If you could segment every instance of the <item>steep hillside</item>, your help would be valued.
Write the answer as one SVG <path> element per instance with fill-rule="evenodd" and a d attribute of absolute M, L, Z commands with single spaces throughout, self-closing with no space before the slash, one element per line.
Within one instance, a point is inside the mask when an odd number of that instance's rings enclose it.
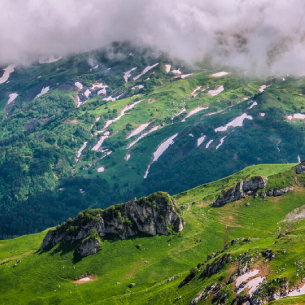
<path fill-rule="evenodd" d="M 305 224 L 304 215 L 305 163 L 299 164 L 251 166 L 229 177 L 211 183 L 205 184 L 171 197 L 162 192 L 107 209 L 87 210 L 53 230 L 8 240 L 0 241 L 0 275 L 2 304 L 194 304 L 303 304 L 305 300 L 303 282 L 305 277 L 303 247 Z M 130 228 L 139 228 L 134 220 L 143 215 L 141 224 L 158 225 L 158 221 L 150 221 L 153 209 L 160 222 L 177 219 L 184 222 L 180 229 L 164 230 L 155 236 L 155 231 L 137 231 L 129 237 L 121 234 Z M 83 258 L 78 248 L 87 245 L 89 239 L 100 246 Z M 238 194 L 238 198 L 227 194 Z M 172 227 L 170 222 L 164 229 Z M 214 204 L 222 200 L 222 205 Z"/>
<path fill-rule="evenodd" d="M 253 164 L 300 162 L 304 157 L 304 122 L 305 90 L 303 77 L 291 76 L 283 78 L 276 76 L 260 79 L 228 67 L 212 66 L 208 60 L 191 67 L 154 50 L 137 48 L 127 43 L 114 43 L 104 48 L 87 53 L 65 57 L 56 56 L 34 63 L 30 66 L 10 66 L 1 78 L 0 89 L 0 201 L 0 237 L 5 238 L 40 231 L 77 215 L 80 210 L 88 208 L 105 208 L 115 203 L 141 197 L 157 191 L 165 191 L 172 195 L 205 183 L 225 177 Z"/>

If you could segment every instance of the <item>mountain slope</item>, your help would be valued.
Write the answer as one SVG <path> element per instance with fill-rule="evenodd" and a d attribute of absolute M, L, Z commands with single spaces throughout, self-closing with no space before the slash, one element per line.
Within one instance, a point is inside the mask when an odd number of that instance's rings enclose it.
<path fill-rule="evenodd" d="M 305 165 L 263 165 L 251 166 L 236 174 L 221 180 L 196 187 L 197 188 L 173 196 L 182 212 L 185 225 L 181 232 L 168 235 L 136 236 L 123 240 L 117 235 L 110 235 L 99 238 L 101 245 L 100 252 L 75 261 L 74 251 L 80 242 L 56 244 L 54 248 L 38 251 L 47 231 L 0 242 L 0 276 L 3 304 L 69 304 L 73 302 L 77 304 L 189 304 L 204 290 L 203 298 L 198 298 L 198 304 L 231 304 L 233 301 L 238 304 L 261 299 L 271 302 L 272 298 L 283 297 L 302 285 L 301 280 L 305 276 L 303 268 L 303 254 L 304 224 L 303 207 L 305 175 L 304 171 Z M 252 183 L 253 192 L 244 193 L 244 198 L 226 204 L 220 207 L 213 207 L 212 203 L 241 181 L 252 181 L 259 176 L 267 178 L 266 185 L 258 188 Z M 242 273 L 246 279 L 245 285 L 253 278 L 260 276 L 266 278 L 261 290 L 249 296 L 247 287 L 237 295 L 236 291 Z M 298 297 L 281 298 L 274 304 L 302 304 L 305 300 L 305 294 Z M 276 191 L 284 190 L 287 186 L 291 190 L 284 194 Z M 247 278 L 247 272 L 253 272 L 254 276 Z M 81 282 L 82 278 L 88 278 L 90 282 Z M 18 287 L 19 294 L 14 293 Z"/>
<path fill-rule="evenodd" d="M 50 63 L 33 63 L 30 67 L 16 66 L 6 82 L 0 84 L 1 127 L 0 140 L 0 234 L 2 238 L 43 230 L 77 214 L 82 209 L 99 207 L 104 208 L 114 203 L 149 194 L 156 191 L 165 191 L 171 194 L 225 177 L 253 164 L 298 162 L 303 158 L 304 142 L 304 77 L 295 77 L 259 79 L 228 67 L 214 66 L 207 60 L 193 67 L 150 49 L 139 49 L 127 43 L 114 43 L 102 49 L 60 59 Z"/>

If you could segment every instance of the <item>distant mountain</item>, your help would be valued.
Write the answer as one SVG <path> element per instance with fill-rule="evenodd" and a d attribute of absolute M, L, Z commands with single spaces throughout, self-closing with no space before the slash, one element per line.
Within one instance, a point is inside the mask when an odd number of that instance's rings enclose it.
<path fill-rule="evenodd" d="M 225 66 L 214 66 L 207 60 L 192 67 L 154 50 L 138 48 L 126 42 L 112 44 L 102 49 L 82 54 L 65 57 L 58 55 L 41 58 L 28 67 L 11 64 L 0 75 L 0 188 L 0 237 L 5 238 L 40 231 L 77 215 L 79 211 L 88 208 L 105 208 L 113 204 L 137 198 L 158 191 L 164 191 L 172 195 L 202 184 L 222 178 L 253 164 L 300 162 L 304 157 L 304 122 L 305 90 L 303 77 L 294 76 L 280 77 L 275 75 L 267 79 L 253 77 L 248 73 Z"/>

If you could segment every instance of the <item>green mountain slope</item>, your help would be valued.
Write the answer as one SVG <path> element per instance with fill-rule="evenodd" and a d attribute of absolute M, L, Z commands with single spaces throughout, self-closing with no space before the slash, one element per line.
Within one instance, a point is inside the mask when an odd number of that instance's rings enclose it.
<path fill-rule="evenodd" d="M 156 191 L 165 191 L 172 195 L 205 183 L 225 177 L 253 164 L 294 163 L 304 159 L 304 116 L 288 117 L 304 111 L 304 78 L 295 77 L 259 79 L 227 67 L 214 66 L 207 60 L 193 67 L 148 49 L 138 49 L 128 43 L 114 43 L 103 49 L 64 58 L 52 63 L 45 64 L 35 63 L 29 67 L 17 66 L 6 83 L 0 84 L 0 201 L 0 237 L 5 238 L 40 231 L 76 215 L 82 209 L 99 207 L 104 208 L 114 203 L 149 194 Z M 219 77 L 212 75 L 222 71 L 229 72 Z M 9 102 L 12 93 L 18 94 L 15 100 Z"/>
<path fill-rule="evenodd" d="M 272 302 L 272 298 L 280 298 L 273 304 L 301 304 L 305 302 L 305 294 L 295 297 L 282 297 L 294 292 L 296 287 L 302 287 L 302 280 L 305 276 L 303 265 L 304 215 L 303 208 L 305 175 L 301 166 L 291 164 L 285 165 L 258 165 L 249 167 L 229 177 L 191 189 L 173 197 L 182 211 L 185 225 L 182 231 L 168 235 L 142 236 L 137 235 L 123 240 L 116 235 L 107 235 L 100 237 L 101 249 L 95 254 L 76 260 L 74 250 L 79 246 L 79 241 L 72 243 L 67 241 L 56 245 L 51 249 L 39 251 L 40 246 L 47 232 L 23 236 L 10 240 L 0 241 L 0 264 L 1 304 L 92 304 L 191 304 L 192 300 L 203 292 L 202 297 L 198 299 L 198 304 L 239 304 L 262 299 L 266 302 Z M 259 176 L 268 178 L 266 184 L 252 192 L 243 193 L 245 198 L 227 203 L 220 207 L 214 207 L 212 203 L 219 197 L 223 196 L 242 181 L 252 181 Z M 259 276 L 266 278 L 258 291 L 249 295 L 250 280 Z M 244 290 L 236 294 L 237 284 L 241 279 L 240 275 L 246 277 L 250 271 L 256 274 L 246 279 Z M 276 191 L 290 188 L 288 192 L 275 197 Z M 88 282 L 78 281 L 87 277 L 91 280 Z"/>

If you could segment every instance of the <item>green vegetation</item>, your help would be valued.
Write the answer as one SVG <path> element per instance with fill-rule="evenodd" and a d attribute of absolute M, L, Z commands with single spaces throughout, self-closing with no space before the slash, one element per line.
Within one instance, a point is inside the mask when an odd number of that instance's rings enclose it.
<path fill-rule="evenodd" d="M 157 58 L 149 49 L 140 50 L 127 43 L 115 43 L 103 49 L 64 58 L 55 63 L 41 65 L 36 63 L 29 67 L 17 67 L 10 77 L 10 83 L 0 84 L 0 238 L 7 238 L 40 231 L 76 216 L 80 210 L 100 208 L 105 209 L 113 204 L 139 198 L 160 190 L 172 195 L 228 176 L 254 164 L 294 163 L 303 158 L 305 122 L 301 120 L 287 120 L 286 115 L 305 112 L 305 82 L 303 78 L 286 77 L 285 81 L 278 77 L 261 79 L 251 76 L 240 75 L 241 71 L 229 69 L 231 73 L 224 77 L 216 78 L 210 75 L 229 68 L 213 66 L 206 60 L 193 68 L 164 54 Z M 146 180 L 144 175 L 160 143 L 178 133 L 173 144 L 150 166 Z M 109 134 L 98 151 L 92 150 L 104 133 L 96 133 L 103 130 L 107 121 L 118 118 L 124 108 L 141 101 L 105 129 Z M 216 128 L 223 126 L 245 113 L 254 119 L 244 119 L 242 127 L 230 128 L 226 131 L 215 132 Z M 127 138 L 134 131 L 143 124 L 149 124 L 142 133 L 147 132 L 154 127 L 159 127 L 127 149 L 140 134 Z M 193 73 L 189 78 L 176 78 L 174 73 L 165 71 L 165 64 L 171 64 L 171 71 L 181 68 L 183 74 Z M 209 107 L 181 122 L 186 114 L 198 107 Z M 133 80 L 146 66 L 160 63 L 137 80 Z M 207 92 L 220 86 L 224 85 L 224 92 L 211 97 Z M 96 83 L 108 85 L 105 95 L 92 87 Z M 13 92 L 20 94 L 15 101 L 7 105 L 8 97 Z M 124 79 L 124 73 L 135 67 L 127 83 Z M 38 98 L 34 98 L 46 87 L 50 88 L 49 92 Z M 262 84 L 271 85 L 261 94 L 259 88 Z M 192 97 L 191 92 L 201 86 L 197 96 Z M 74 82 L 80 82 L 84 87 L 79 91 Z M 198 139 L 207 136 L 199 147 Z M 104 99 L 110 97 L 119 97 L 116 101 Z M 78 97 L 83 104 L 76 108 Z M 89 89 L 91 93 L 87 99 L 84 94 Z M 100 67 L 92 70 L 92 63 Z M 220 147 L 220 139 L 225 140 Z M 255 100 L 257 104 L 250 108 Z M 145 86 L 140 89 L 134 86 Z"/>
<path fill-rule="evenodd" d="M 99 252 L 77 261 L 73 254 L 78 244 L 65 244 L 43 252 L 37 252 L 46 233 L 27 235 L 10 240 L 0 241 L 0 264 L 1 304 L 94 304 L 187 304 L 207 286 L 216 284 L 222 286 L 217 294 L 211 293 L 206 300 L 202 299 L 198 304 L 210 304 L 223 298 L 222 304 L 230 304 L 236 296 L 234 282 L 226 284 L 239 266 L 253 258 L 250 269 L 259 269 L 260 274 L 267 277 L 267 284 L 263 286 L 261 295 L 266 297 L 282 288 L 287 282 L 290 288 L 302 284 L 301 279 L 305 276 L 304 263 L 304 250 L 305 222 L 304 218 L 283 222 L 284 218 L 295 209 L 303 205 L 305 174 L 295 175 L 295 165 L 258 165 L 247 168 L 240 172 L 227 178 L 200 186 L 175 196 L 186 222 L 185 228 L 180 233 L 173 233 L 169 236 L 156 235 L 152 237 L 142 236 L 122 240 L 114 236 L 110 238 L 101 238 L 103 245 Z M 209 207 L 210 198 L 219 194 L 222 189 L 233 185 L 242 179 L 253 177 L 258 175 L 266 176 L 273 185 L 278 181 L 285 181 L 289 184 L 292 177 L 294 190 L 279 197 L 256 198 L 249 196 L 245 199 L 227 204 L 220 208 Z M 89 209 L 79 213 L 78 218 L 83 219 L 101 214 L 111 210 L 119 210 L 121 204 L 107 210 Z M 299 304 L 305 301 L 305 295 L 277 300 L 273 304 Z M 217 273 L 207 275 L 207 267 L 217 263 L 219 267 Z M 81 284 L 74 281 L 88 275 L 93 280 Z M 206 262 L 206 256 L 212 252 L 217 253 L 213 256 Z M 92 239 L 96 238 L 96 231 L 92 231 L 90 235 Z M 247 293 L 243 292 L 237 297 L 241 299 Z M 154 201 L 149 195 L 145 201 Z M 182 284 L 186 278 L 188 284 Z M 71 219 L 66 222 L 72 224 Z M 272 253 L 274 257 L 270 259 Z"/>

